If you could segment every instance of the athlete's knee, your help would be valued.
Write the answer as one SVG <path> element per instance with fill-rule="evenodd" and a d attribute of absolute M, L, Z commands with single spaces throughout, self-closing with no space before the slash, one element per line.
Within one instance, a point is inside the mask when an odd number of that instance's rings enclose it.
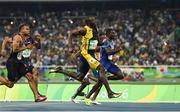
<path fill-rule="evenodd" d="M 38 73 L 37 69 L 33 69 L 32 73 L 34 78 L 37 78 L 38 77 Z"/>
<path fill-rule="evenodd" d="M 38 71 L 37 73 L 33 73 L 33 75 L 32 75 L 34 80 L 38 80 Z"/>
<path fill-rule="evenodd" d="M 120 70 L 117 74 L 117 76 L 120 80 L 124 78 L 124 76 L 122 72 Z"/>
<path fill-rule="evenodd" d="M 82 82 L 82 84 L 87 85 L 91 84 L 90 83 L 89 79 L 88 78 L 84 78 Z"/>
<path fill-rule="evenodd" d="M 81 73 L 77 75 L 77 80 L 81 81 L 82 83 L 86 74 L 82 73 Z"/>
<path fill-rule="evenodd" d="M 36 70 L 34 73 L 33 71 L 33 76 L 38 77 L 38 72 Z"/>
<path fill-rule="evenodd" d="M 37 69 L 34 68 L 32 71 L 32 72 L 34 75 L 38 75 L 38 73 Z"/>
<path fill-rule="evenodd" d="M 108 78 L 104 75 L 102 73 L 100 76 L 100 80 L 102 81 Z"/>
<path fill-rule="evenodd" d="M 28 80 L 29 81 L 33 81 L 34 78 L 33 75 L 34 74 L 28 73 L 27 72 L 26 77 Z"/>
<path fill-rule="evenodd" d="M 103 84 L 101 83 L 99 83 L 99 88 L 100 90 Z"/>
<path fill-rule="evenodd" d="M 7 85 L 8 88 L 13 88 L 14 87 L 14 83 L 9 81 Z"/>
<path fill-rule="evenodd" d="M 33 74 L 33 76 L 32 74 L 33 80 L 38 80 L 38 76 Z"/>
<path fill-rule="evenodd" d="M 9 88 L 13 88 L 14 86 L 14 84 L 9 84 L 8 86 Z"/>
<path fill-rule="evenodd" d="M 100 73 L 105 73 L 105 71 L 104 67 L 100 64 L 97 68 L 98 69 Z"/>
<path fill-rule="evenodd" d="M 101 88 L 103 84 L 101 80 L 100 79 L 97 83 L 98 87 L 98 89 Z"/>
<path fill-rule="evenodd" d="M 106 78 L 106 74 L 105 70 L 103 66 L 99 66 L 99 72 L 100 74 L 99 75 L 100 79 L 105 78 Z"/>

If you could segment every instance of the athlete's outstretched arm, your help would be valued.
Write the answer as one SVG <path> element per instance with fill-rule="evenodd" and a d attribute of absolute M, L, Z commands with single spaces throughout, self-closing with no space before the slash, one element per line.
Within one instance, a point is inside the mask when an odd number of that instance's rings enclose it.
<path fill-rule="evenodd" d="M 5 38 L 3 41 L 2 45 L 1 49 L 2 47 L 1 51 L 1 55 L 4 56 L 6 55 L 6 50 L 5 50 L 7 45 L 10 43 L 12 43 L 12 38 L 6 37 Z"/>
<path fill-rule="evenodd" d="M 34 38 L 35 42 L 35 44 L 34 44 L 36 49 L 41 49 L 41 36 L 39 35 Z"/>
<path fill-rule="evenodd" d="M 72 37 L 75 36 L 79 35 L 84 36 L 86 33 L 86 29 L 84 28 L 79 28 L 72 30 L 69 35 L 68 38 L 68 45 L 69 49 L 72 49 Z"/>

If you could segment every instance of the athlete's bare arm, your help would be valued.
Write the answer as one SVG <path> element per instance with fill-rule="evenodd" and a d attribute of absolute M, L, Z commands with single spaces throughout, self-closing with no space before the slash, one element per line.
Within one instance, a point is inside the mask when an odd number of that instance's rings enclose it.
<path fill-rule="evenodd" d="M 72 30 L 69 35 L 68 40 L 68 46 L 72 51 L 72 37 L 75 36 L 77 37 L 77 35 L 82 35 L 83 37 L 86 33 L 86 29 L 84 28 L 78 28 L 73 30 Z"/>
<path fill-rule="evenodd" d="M 41 35 L 39 35 L 34 38 L 35 42 L 35 44 L 34 44 L 36 49 L 41 49 Z"/>
<path fill-rule="evenodd" d="M 100 52 L 100 46 L 98 46 L 95 48 L 95 52 Z"/>
<path fill-rule="evenodd" d="M 26 49 L 32 49 L 33 47 L 33 45 L 24 46 L 20 45 L 22 44 L 22 41 L 21 36 L 17 35 L 16 35 L 13 40 L 13 45 L 12 43 L 13 48 L 13 52 L 16 53 L 16 52 L 20 52 Z"/>
<path fill-rule="evenodd" d="M 6 56 L 7 52 L 6 54 L 6 50 L 5 50 L 8 44 L 12 43 L 12 38 L 6 37 L 5 38 L 3 41 L 2 45 L 1 54 L 2 56 Z"/>

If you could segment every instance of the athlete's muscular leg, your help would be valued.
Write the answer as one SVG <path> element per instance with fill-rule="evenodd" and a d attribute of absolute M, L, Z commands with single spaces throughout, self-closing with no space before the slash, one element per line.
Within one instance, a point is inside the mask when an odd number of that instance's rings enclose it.
<path fill-rule="evenodd" d="M 77 89 L 76 93 L 72 96 L 72 99 L 75 99 L 77 96 L 78 95 L 82 92 L 85 87 L 90 84 L 89 80 L 90 79 L 86 78 L 85 77 L 89 70 L 89 66 L 88 66 L 85 68 L 84 68 L 86 64 L 83 63 L 81 63 L 78 70 L 80 73 L 78 75 L 74 75 L 76 76 L 76 80 L 80 81 L 81 82 L 81 86 Z M 84 66 L 82 65 L 84 64 Z"/>
<path fill-rule="evenodd" d="M 76 92 L 72 97 L 72 99 L 74 99 L 83 91 L 86 86 L 90 84 L 89 80 L 87 78 L 83 80 L 80 87 L 78 88 Z"/>
<path fill-rule="evenodd" d="M 99 80 L 98 80 L 95 85 L 94 85 L 90 91 L 86 96 L 86 98 L 90 98 L 93 93 L 98 90 L 98 89 L 102 84 L 103 83 Z"/>
<path fill-rule="evenodd" d="M 0 77 L 0 85 L 4 85 L 10 88 L 12 88 L 13 87 L 15 82 L 12 82 L 8 80 L 1 76 Z"/>
<path fill-rule="evenodd" d="M 112 76 L 108 76 L 108 80 L 122 80 L 124 77 L 123 73 L 119 70 L 119 71 L 115 73 L 111 73 L 114 75 Z"/>
<path fill-rule="evenodd" d="M 38 89 L 38 72 L 36 68 L 33 68 L 32 72 L 33 74 L 33 79 L 36 87 L 38 91 L 38 93 L 40 96 L 44 96 L 45 95 L 41 95 Z"/>
<path fill-rule="evenodd" d="M 113 92 L 110 87 L 105 73 L 105 69 L 101 66 L 103 65 L 99 65 L 97 69 L 99 70 L 100 74 L 100 79 L 103 84 L 105 87 L 107 91 L 108 95 L 114 94 L 113 93 Z"/>
<path fill-rule="evenodd" d="M 96 90 L 92 98 L 92 101 L 96 100 L 97 97 L 102 87 L 102 82 L 100 86 L 100 87 Z"/>
<path fill-rule="evenodd" d="M 110 98 L 114 98 L 117 96 L 113 96 L 116 95 L 116 92 L 115 94 L 111 89 L 107 80 L 107 79 L 104 68 L 100 65 L 97 67 L 97 69 L 100 73 L 100 75 L 99 73 L 100 77 L 98 81 L 93 87 L 89 93 L 86 97 L 86 98 L 90 98 L 91 95 L 96 91 L 97 91 L 97 90 L 101 85 L 102 83 L 104 85 L 107 91 L 109 99 Z M 118 95 L 117 98 L 119 95 L 121 94 L 117 94 Z"/>
<path fill-rule="evenodd" d="M 83 76 L 84 74 L 79 73 L 81 74 L 79 74 L 65 70 L 61 69 L 63 70 L 59 70 L 58 73 L 62 73 L 70 77 L 74 78 L 74 79 L 79 81 L 82 82 L 82 77 L 85 77 Z"/>
<path fill-rule="evenodd" d="M 36 86 L 38 87 L 38 73 L 36 68 L 33 68 L 32 72 L 33 74 L 33 78 Z"/>
<path fill-rule="evenodd" d="M 39 95 L 38 94 L 38 90 L 35 82 L 33 78 L 33 75 L 31 73 L 27 73 L 25 76 L 28 80 L 29 85 L 34 95 L 34 98 L 37 99 Z"/>

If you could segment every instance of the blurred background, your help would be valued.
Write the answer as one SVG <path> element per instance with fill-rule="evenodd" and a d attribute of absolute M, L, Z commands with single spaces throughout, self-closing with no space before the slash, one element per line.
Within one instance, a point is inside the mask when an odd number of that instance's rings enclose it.
<path fill-rule="evenodd" d="M 41 36 L 41 49 L 32 54 L 32 62 L 38 69 L 40 82 L 65 82 L 69 81 L 74 82 L 74 80 L 61 74 L 55 74 L 57 73 L 49 74 L 48 72 L 49 68 L 57 66 L 63 66 L 64 68 L 73 72 L 77 72 L 76 68 L 76 64 L 71 61 L 70 56 L 71 54 L 68 53 L 67 40 L 68 35 L 71 30 L 77 27 L 81 27 L 84 23 L 84 18 L 92 16 L 96 18 L 98 29 L 100 34 L 104 32 L 106 28 L 111 28 L 115 30 L 116 34 L 116 44 L 125 46 L 120 52 L 113 56 L 113 60 L 122 70 L 122 71 L 131 76 L 131 80 L 125 80 L 126 82 L 151 83 L 157 82 L 158 83 L 171 83 L 169 82 L 177 83 L 180 79 L 180 0 L 67 0 L 57 0 L 45 1 L 41 0 L 31 1 L 18 1 L 10 0 L 6 1 L 0 0 L 0 43 L 2 43 L 3 39 L 7 36 L 11 37 L 17 33 L 19 24 L 26 21 L 31 24 L 31 32 L 32 36 Z M 0 57 L 0 62 L 1 66 L 0 75 L 7 77 L 7 72 L 5 66 L 7 57 Z M 80 39 L 78 39 L 74 42 L 75 48 L 78 51 L 80 43 Z M 27 82 L 23 77 L 19 82 Z M 114 81 L 120 83 L 125 81 Z M 138 78 L 143 76 L 143 80 Z"/>

